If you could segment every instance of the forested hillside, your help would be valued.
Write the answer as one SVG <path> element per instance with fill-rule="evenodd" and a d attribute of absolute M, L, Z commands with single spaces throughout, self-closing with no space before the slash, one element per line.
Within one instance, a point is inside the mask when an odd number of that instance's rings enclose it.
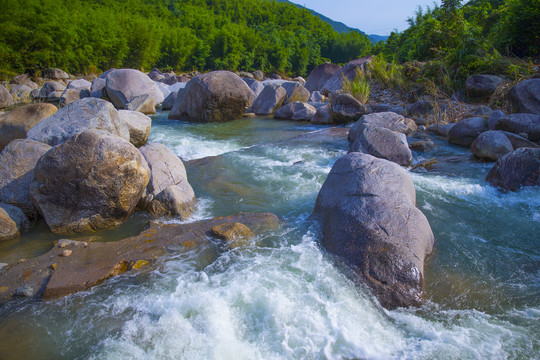
<path fill-rule="evenodd" d="M 71 73 L 103 70 L 113 67 L 126 67 L 144 69 L 155 67 L 185 71 L 219 69 L 276 71 L 290 74 L 305 75 L 315 66 L 325 61 L 340 63 L 368 54 L 371 49 L 370 41 L 363 35 L 355 32 L 339 34 L 328 24 L 306 10 L 290 4 L 263 0 L 0 0 L 0 71 L 7 75 L 24 72 L 33 72 L 49 67 L 60 67 Z"/>

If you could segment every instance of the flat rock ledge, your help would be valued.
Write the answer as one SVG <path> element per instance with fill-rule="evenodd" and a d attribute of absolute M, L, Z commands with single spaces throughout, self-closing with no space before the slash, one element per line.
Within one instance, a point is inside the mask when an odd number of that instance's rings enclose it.
<path fill-rule="evenodd" d="M 241 224 L 255 233 L 277 228 L 280 222 L 277 216 L 269 213 L 241 213 L 233 216 L 222 217 L 185 224 L 163 224 L 151 223 L 150 227 L 139 235 L 116 242 L 96 242 L 90 243 L 68 240 L 60 240 L 50 251 L 43 255 L 0 270 L 0 302 L 22 297 L 47 300 L 60 298 L 78 292 L 86 290 L 101 283 L 110 278 L 126 272 L 139 270 L 150 265 L 164 255 L 188 252 L 197 247 L 204 246 L 215 240 L 212 229 L 229 224 Z"/>

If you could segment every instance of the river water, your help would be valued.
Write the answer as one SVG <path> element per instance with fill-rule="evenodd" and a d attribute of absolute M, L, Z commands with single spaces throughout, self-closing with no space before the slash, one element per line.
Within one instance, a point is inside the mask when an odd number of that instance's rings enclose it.
<path fill-rule="evenodd" d="M 222 124 L 190 124 L 167 120 L 164 113 L 154 118 L 150 141 L 165 143 L 185 161 L 189 179 L 199 200 L 197 210 L 189 221 L 245 211 L 268 211 L 284 217 L 284 227 L 261 234 L 249 246 L 221 252 L 216 261 L 208 261 L 199 250 L 165 259 L 150 271 L 116 278 L 90 290 L 52 302 L 22 301 L 0 307 L 0 359 L 421 359 L 540 359 L 540 190 L 532 189 L 506 194 L 493 189 L 483 180 L 491 165 L 470 161 L 449 162 L 430 171 L 410 171 L 417 190 L 417 204 L 429 220 L 436 238 L 435 252 L 426 265 L 427 302 L 422 308 L 387 311 L 381 307 L 368 291 L 349 279 L 345 268 L 318 246 L 318 232 L 309 219 L 317 194 L 334 162 L 347 151 L 347 140 L 334 141 L 298 136 L 323 127 L 264 118 L 244 119 Z M 15 246 L 0 252 L 0 261 L 11 261 L 26 254 L 35 255 L 47 251 L 55 238 L 39 228 L 21 240 L 20 250 Z M 466 154 L 465 149 L 449 146 L 443 139 L 434 139 L 439 146 L 427 154 L 414 153 L 416 163 L 431 158 Z M 106 240 L 135 232 L 147 218 L 140 214 Z"/>

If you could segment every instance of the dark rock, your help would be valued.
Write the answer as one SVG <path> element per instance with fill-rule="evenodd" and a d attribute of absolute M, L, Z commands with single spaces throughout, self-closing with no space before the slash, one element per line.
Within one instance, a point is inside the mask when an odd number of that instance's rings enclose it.
<path fill-rule="evenodd" d="M 532 141 L 540 140 L 540 115 L 531 114 L 523 113 L 518 114 L 510 114 L 505 117 L 500 119 L 495 126 L 495 129 L 500 130 L 506 131 L 517 134 L 523 133 L 527 134 L 527 138 Z"/>
<path fill-rule="evenodd" d="M 358 279 L 367 285 L 384 307 L 391 309 L 399 307 L 420 306 L 423 297 L 424 271 L 424 259 L 432 251 L 434 240 L 433 234 L 426 218 L 415 206 L 415 191 L 413 182 L 405 170 L 392 162 L 361 153 L 351 153 L 336 162 L 322 187 L 317 199 L 313 215 L 321 222 L 323 234 L 322 243 L 326 250 L 343 258 L 352 266 Z"/>
<path fill-rule="evenodd" d="M 514 150 L 519 148 L 526 147 L 536 148 L 540 147 L 540 145 L 536 145 L 538 144 L 532 142 L 521 136 L 509 132 L 503 131 L 505 135 L 510 141 Z"/>
<path fill-rule="evenodd" d="M 341 69 L 341 66 L 334 64 L 326 63 L 320 65 L 311 71 L 304 86 L 308 91 L 313 92 L 319 92 L 330 78 L 337 72 Z"/>
<path fill-rule="evenodd" d="M 328 105 L 324 105 L 324 106 L 318 109 L 317 110 L 314 116 L 312 117 L 311 122 L 314 124 L 318 124 L 323 125 L 328 124 L 332 124 L 332 119 Z"/>
<path fill-rule="evenodd" d="M 150 177 L 150 169 L 140 152 L 130 143 L 120 137 L 92 130 L 85 130 L 49 151 L 39 159 L 34 170 L 35 179 L 30 186 L 31 197 L 45 219 L 50 229 L 55 233 L 69 233 L 93 231 L 115 227 L 125 221 L 134 209 L 142 195 Z"/>
<path fill-rule="evenodd" d="M 282 79 L 280 75 L 273 73 L 270 77 L 271 79 L 276 80 L 280 80 Z"/>
<path fill-rule="evenodd" d="M 334 124 L 344 124 L 358 120 L 361 116 L 365 114 L 368 110 L 366 107 L 350 94 L 346 93 L 339 94 L 332 94 L 330 101 L 330 113 Z"/>
<path fill-rule="evenodd" d="M 257 98 L 253 104 L 253 109 L 255 114 L 260 115 L 268 115 L 272 114 L 281 107 L 284 101 L 286 95 L 286 91 L 281 85 L 273 84 L 269 84 L 271 85 L 266 85 L 264 89 L 261 93 Z"/>
<path fill-rule="evenodd" d="M 493 94 L 497 88 L 504 80 L 500 77 L 492 75 L 472 75 L 467 78 L 466 83 L 466 87 L 467 95 L 471 98 L 479 99 L 483 98 L 487 98 Z"/>
<path fill-rule="evenodd" d="M 189 81 L 181 98 L 179 103 L 175 101 L 175 105 L 169 114 L 169 119 L 175 119 L 194 122 L 209 122 L 228 121 L 241 118 L 247 108 L 252 105 L 255 97 L 253 92 L 243 80 L 234 73 L 227 71 L 214 71 L 196 77 Z"/>
<path fill-rule="evenodd" d="M 495 131 L 487 131 L 479 135 L 473 142 L 471 146 L 471 150 L 475 156 L 481 159 L 494 161 L 514 150 L 512 144 L 502 131 Z"/>
<path fill-rule="evenodd" d="M 509 100 L 514 112 L 535 114 L 540 116 L 540 79 L 529 79 L 519 83 L 510 90 L 509 95 Z"/>
<path fill-rule="evenodd" d="M 482 117 L 489 118 L 491 114 L 494 111 L 490 108 L 485 106 L 481 106 L 483 107 L 480 107 L 475 110 L 474 111 L 472 115 Z"/>
<path fill-rule="evenodd" d="M 99 77 L 92 81 L 91 89 L 90 91 L 90 95 L 91 97 L 100 98 L 104 97 L 104 92 L 106 92 L 105 88 L 106 86 L 106 79 Z"/>
<path fill-rule="evenodd" d="M 412 150 L 420 152 L 423 152 L 432 150 L 435 146 L 435 144 L 430 140 L 421 140 L 423 141 L 418 141 L 410 144 L 409 147 Z"/>
<path fill-rule="evenodd" d="M 506 114 L 499 110 L 495 110 L 497 111 L 493 111 L 489 116 L 488 121 L 488 130 L 495 130 L 496 127 L 499 120 L 506 117 Z"/>
<path fill-rule="evenodd" d="M 501 188 L 506 191 L 515 191 L 524 186 L 540 186 L 540 148 L 520 148 L 498 159 L 494 166 L 487 175 L 486 180 L 494 186 Z"/>
<path fill-rule="evenodd" d="M 31 104 L 15 108 L 15 109 L 10 112 L 0 116 L 0 151 L 10 142 L 15 139 L 25 139 L 28 131 L 34 126 L 46 118 L 53 115 L 58 111 L 57 107 L 51 104 L 40 103 L 38 104 Z"/>
<path fill-rule="evenodd" d="M 395 132 L 386 128 L 367 124 L 363 128 L 363 130 L 351 145 L 349 152 L 362 152 L 373 156 L 391 161 L 403 166 L 408 166 L 412 161 L 412 154 L 409 148 L 406 136 L 402 133 Z"/>
<path fill-rule="evenodd" d="M 443 137 L 448 138 L 450 130 L 457 124 L 453 123 L 450 123 L 448 124 L 443 124 L 445 125 L 437 124 L 433 124 L 429 126 L 428 126 L 427 130 Z"/>
<path fill-rule="evenodd" d="M 178 96 L 178 91 L 173 91 L 175 92 L 171 92 L 165 99 L 162 104 L 162 110 L 171 110 L 176 100 L 177 94 Z"/>
<path fill-rule="evenodd" d="M 455 144 L 463 146 L 469 147 L 478 136 L 483 132 L 487 130 L 487 122 L 485 119 L 478 117 L 471 117 L 473 118 L 468 118 L 461 121 L 456 124 L 450 129 L 448 134 L 449 142 Z"/>
<path fill-rule="evenodd" d="M 274 118 L 279 119 L 287 120 L 310 121 L 315 114 L 317 110 L 312 106 L 306 103 L 302 102 L 292 102 L 282 107 L 275 112 Z"/>

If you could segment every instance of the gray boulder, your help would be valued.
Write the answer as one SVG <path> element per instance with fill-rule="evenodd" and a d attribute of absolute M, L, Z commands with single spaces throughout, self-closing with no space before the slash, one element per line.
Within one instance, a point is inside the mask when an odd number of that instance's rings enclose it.
<path fill-rule="evenodd" d="M 416 207 L 414 184 L 406 171 L 394 163 L 362 153 L 351 153 L 336 162 L 321 189 L 316 202 L 313 216 L 321 222 L 323 235 L 322 246 L 328 251 L 346 260 L 352 267 L 358 279 L 367 285 L 384 307 L 389 309 L 420 305 L 424 294 L 424 259 L 433 249 L 434 237 L 427 219 Z"/>
<path fill-rule="evenodd" d="M 310 121 L 315 114 L 317 110 L 312 106 L 303 102 L 292 102 L 282 107 L 275 112 L 274 118 L 278 119 L 287 120 Z"/>
<path fill-rule="evenodd" d="M 108 96 L 117 109 L 124 109 L 127 104 L 137 97 L 143 95 L 150 95 L 154 101 L 154 105 L 161 104 L 164 99 L 164 95 L 154 81 L 153 81 L 145 74 L 137 70 L 131 69 L 116 69 L 106 75 L 106 84 L 105 88 Z"/>
<path fill-rule="evenodd" d="M 506 131 L 517 134 L 526 133 L 529 140 L 536 141 L 540 140 L 540 115 L 531 114 L 525 113 L 521 113 L 517 114 L 510 114 L 503 118 L 499 119 L 495 126 L 495 129 L 500 130 Z"/>
<path fill-rule="evenodd" d="M 98 77 L 92 81 L 92 83 L 90 91 L 90 96 L 93 97 L 98 98 L 102 98 L 104 95 L 106 84 L 106 79 L 104 78 Z"/>
<path fill-rule="evenodd" d="M 412 153 L 408 145 L 407 139 L 405 134 L 392 131 L 384 127 L 380 127 L 368 124 L 363 127 L 363 130 L 351 145 L 349 152 L 360 152 L 391 161 L 403 166 L 408 166 L 412 161 Z"/>
<path fill-rule="evenodd" d="M 0 203 L 0 243 L 7 241 L 14 240 L 19 238 L 21 234 L 29 229 L 31 225 L 29 220 L 21 210 L 14 206 L 9 205 Z"/>
<path fill-rule="evenodd" d="M 169 149 L 165 145 L 157 143 L 150 143 L 140 148 L 140 151 L 146 160 L 151 170 L 151 177 L 147 189 L 147 195 L 140 201 L 145 205 L 141 206 L 154 215 L 166 215 L 179 216 L 183 219 L 187 219 L 195 208 L 196 200 L 194 192 L 188 181 L 184 165 L 180 159 Z"/>
<path fill-rule="evenodd" d="M 56 92 L 60 92 L 60 95 L 66 88 L 67 87 L 60 83 L 55 81 L 47 81 L 42 87 L 39 93 L 39 98 L 43 100 L 48 100 L 50 95 Z"/>
<path fill-rule="evenodd" d="M 155 68 L 154 68 L 147 74 L 148 76 L 148 77 L 154 81 L 160 81 L 165 79 L 166 77 L 161 71 Z"/>
<path fill-rule="evenodd" d="M 478 117 L 471 117 L 463 120 L 459 122 L 449 130 L 448 137 L 448 141 L 451 143 L 463 146 L 470 147 L 474 140 L 483 132 L 487 130 L 487 122 L 485 119 Z"/>
<path fill-rule="evenodd" d="M 341 66 L 339 65 L 329 63 L 325 63 L 320 65 L 311 71 L 304 86 L 308 91 L 313 92 L 320 92 L 323 87 L 330 78 L 341 69 Z"/>
<path fill-rule="evenodd" d="M 69 75 L 64 71 L 60 69 L 56 68 L 48 68 L 43 71 L 43 75 L 45 78 L 57 80 L 65 80 L 69 79 Z"/>
<path fill-rule="evenodd" d="M 323 95 L 318 91 L 313 91 L 315 92 L 312 92 L 309 98 L 309 101 L 307 102 L 317 102 L 324 103 L 326 97 Z"/>
<path fill-rule="evenodd" d="M 428 127 L 427 130 L 443 137 L 448 138 L 450 130 L 457 124 L 453 123 L 450 123 L 448 124 L 433 124 Z"/>
<path fill-rule="evenodd" d="M 39 214 L 38 210 L 33 203 L 30 196 L 30 185 L 34 178 L 34 169 L 38 161 L 45 153 L 51 149 L 49 145 L 27 139 L 16 139 L 9 143 L 0 154 L 0 202 L 13 205 L 19 208 L 31 219 L 36 219 Z"/>
<path fill-rule="evenodd" d="M 494 111 L 489 114 L 488 123 L 488 130 L 495 130 L 496 127 L 499 120 L 506 117 L 506 114 L 499 110 L 495 110 L 497 111 Z"/>
<path fill-rule="evenodd" d="M 263 85 L 258 81 L 254 79 L 250 78 L 242 78 L 253 92 L 254 92 L 255 98 L 256 99 L 264 89 L 264 85 Z"/>
<path fill-rule="evenodd" d="M 528 113 L 540 115 L 540 79 L 529 79 L 519 83 L 510 90 L 509 95 L 509 100 L 514 112 L 523 113 Z"/>
<path fill-rule="evenodd" d="M 539 148 L 540 146 L 540 145 L 539 145 L 528 140 L 516 134 L 504 131 L 503 132 L 507 138 L 508 138 L 511 143 L 514 150 L 519 148 L 526 147 L 535 148 Z"/>
<path fill-rule="evenodd" d="M 314 124 L 323 125 L 332 124 L 332 118 L 330 112 L 329 106 L 328 105 L 324 105 L 318 109 L 317 110 L 314 116 L 312 117 L 311 122 Z"/>
<path fill-rule="evenodd" d="M 259 81 L 263 81 L 264 79 L 264 74 L 261 70 L 257 70 L 253 72 L 253 76 L 255 80 Z"/>
<path fill-rule="evenodd" d="M 136 111 L 146 115 L 150 114 L 154 114 L 156 113 L 155 109 L 154 100 L 152 96 L 148 94 L 144 94 L 146 95 L 141 95 L 133 98 L 130 102 L 125 105 L 125 110 Z"/>
<path fill-rule="evenodd" d="M 266 85 L 261 93 L 254 102 L 253 107 L 254 113 L 258 115 L 268 115 L 273 114 L 276 110 L 280 108 L 284 102 L 285 97 L 287 93 L 285 89 L 281 85 L 275 84 Z"/>
<path fill-rule="evenodd" d="M 481 134 L 474 140 L 471 146 L 471 150 L 475 156 L 481 159 L 495 161 L 501 157 L 514 150 L 511 142 L 502 131 L 495 131 L 488 131 Z"/>
<path fill-rule="evenodd" d="M 287 81 L 289 82 L 284 82 L 280 85 L 286 90 L 286 95 L 284 101 L 285 105 L 289 103 L 296 102 L 308 102 L 310 95 L 310 93 L 304 86 L 297 82 L 291 82 Z"/>
<path fill-rule="evenodd" d="M 173 91 L 175 92 L 171 92 L 165 99 L 162 104 L 162 110 L 170 110 L 173 108 L 176 98 L 178 94 L 178 91 Z"/>
<path fill-rule="evenodd" d="M 193 122 L 211 122 L 228 121 L 241 118 L 247 108 L 252 105 L 255 97 L 253 92 L 243 80 L 235 74 L 229 71 L 214 71 L 209 73 L 198 75 L 187 83 L 184 93 L 177 101 L 169 114 L 169 119 L 174 119 Z"/>
<path fill-rule="evenodd" d="M 361 58 L 357 59 L 350 62 L 344 66 L 330 77 L 324 85 L 320 90 L 323 95 L 328 96 L 332 92 L 341 90 L 343 86 L 343 79 L 346 78 L 352 81 L 357 76 L 358 72 L 363 73 L 367 73 L 369 68 L 369 64 L 372 60 L 372 56 L 368 56 Z"/>
<path fill-rule="evenodd" d="M 31 103 L 33 99 L 31 95 L 31 93 L 33 89 L 26 85 L 22 84 L 20 85 L 16 85 L 11 88 L 10 91 L 14 103 L 20 103 L 27 104 Z"/>
<path fill-rule="evenodd" d="M 479 75 L 473 75 L 468 77 L 466 81 L 466 88 L 467 94 L 470 98 L 477 99 L 487 98 L 493 94 L 497 88 L 504 80 L 503 78 L 493 75 L 485 75 L 481 74 Z"/>
<path fill-rule="evenodd" d="M 79 79 L 71 81 L 70 81 L 66 88 L 67 89 L 83 91 L 87 91 L 87 96 L 89 96 L 91 90 L 92 84 L 92 83 L 84 79 Z"/>
<path fill-rule="evenodd" d="M 31 104 L 18 107 L 10 112 L 0 116 L 0 151 L 14 139 L 25 139 L 28 131 L 33 127 L 44 119 L 56 113 L 58 109 L 55 105 L 44 103 L 40 103 L 36 104 Z"/>
<path fill-rule="evenodd" d="M 79 90 L 71 89 L 67 89 L 62 92 L 62 93 L 59 99 L 58 98 L 59 103 L 59 107 L 64 107 L 76 101 L 81 99 L 81 91 Z"/>
<path fill-rule="evenodd" d="M 402 133 L 407 135 L 412 131 L 410 126 L 406 122 L 406 118 L 393 112 L 381 112 L 383 113 L 378 113 L 363 115 L 358 121 L 354 123 L 349 132 L 349 140 L 354 142 L 362 132 L 365 126 L 369 125 L 386 128 L 395 132 Z"/>
<path fill-rule="evenodd" d="M 27 136 L 28 138 L 54 146 L 62 143 L 77 133 L 87 129 L 93 129 L 116 135 L 128 141 L 130 140 L 129 130 L 125 122 L 119 119 L 117 111 L 112 104 L 104 100 L 95 98 L 86 98 L 74 102 L 61 109 L 53 115 L 43 120 L 28 131 Z"/>
<path fill-rule="evenodd" d="M 540 186 L 540 148 L 520 148 L 498 159 L 494 166 L 487 175 L 486 180 L 494 186 L 501 188 L 506 191 L 515 191 L 524 186 Z"/>
<path fill-rule="evenodd" d="M 91 130 L 85 130 L 52 149 L 40 158 L 34 171 L 35 178 L 30 187 L 31 196 L 53 233 L 64 234 L 93 231 L 115 227 L 125 221 L 135 208 L 145 189 L 150 177 L 150 169 L 140 152 L 129 142 L 117 136 Z"/>
<path fill-rule="evenodd" d="M 0 85 L 0 109 L 6 108 L 9 107 L 13 105 L 13 98 L 9 91 L 1 84 Z"/>
<path fill-rule="evenodd" d="M 334 124 L 344 124 L 358 120 L 361 116 L 367 113 L 367 108 L 355 98 L 350 94 L 346 93 L 341 93 L 339 94 L 332 94 L 330 101 L 330 112 Z"/>
<path fill-rule="evenodd" d="M 123 110 L 119 110 L 118 115 L 119 119 L 125 122 L 129 130 L 130 137 L 130 141 L 134 146 L 139 147 L 145 145 L 148 139 L 151 128 L 152 120 L 151 118 L 138 111 Z"/>

